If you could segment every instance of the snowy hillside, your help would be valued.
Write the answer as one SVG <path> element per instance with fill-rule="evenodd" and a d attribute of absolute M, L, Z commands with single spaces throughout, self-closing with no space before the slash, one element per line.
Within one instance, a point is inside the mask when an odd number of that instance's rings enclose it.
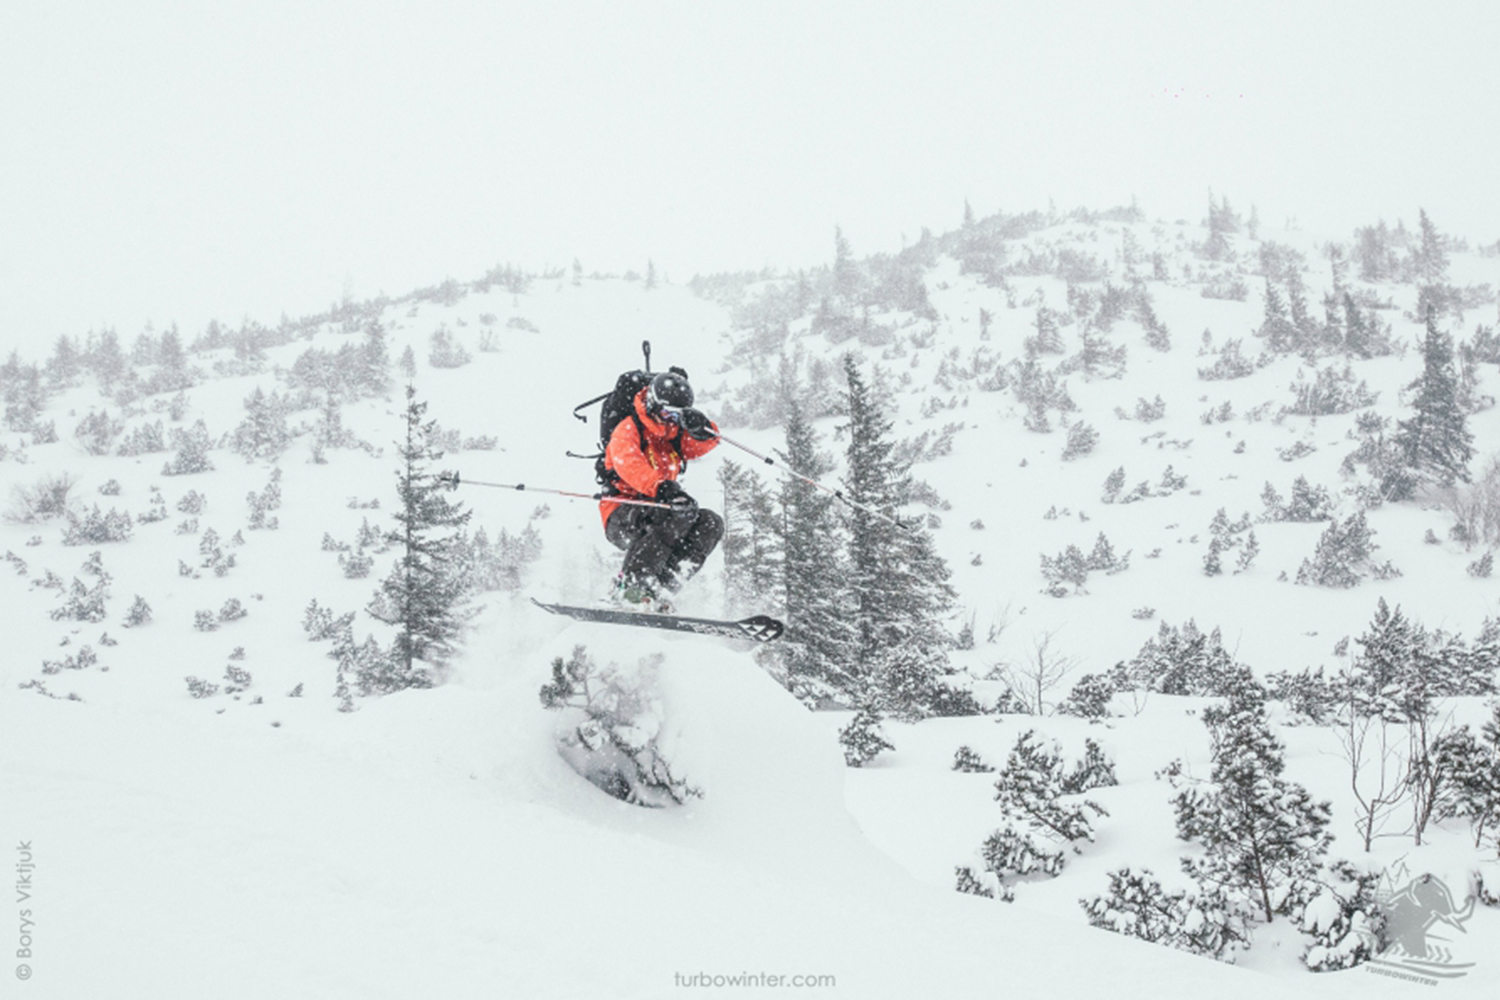
<path fill-rule="evenodd" d="M 266 327 L 179 332 L 180 357 L 161 333 L 81 337 L 46 358 L 12 358 L 5 371 L 7 430 L 0 445 L 5 656 L 0 662 L 0 833 L 26 863 L 15 996 L 664 996 L 720 975 L 824 976 L 806 989 L 862 997 L 1157 993 L 1382 995 L 1411 985 L 1358 968 L 1314 975 L 1300 960 L 1309 943 L 1287 914 L 1257 925 L 1231 965 L 1091 927 L 1081 906 L 1127 866 L 1187 887 L 1178 858 L 1203 854 L 1174 825 L 1175 781 L 1208 777 L 1213 696 L 1112 688 L 1096 713 L 1078 711 L 1074 687 L 1193 627 L 1277 693 L 1265 709 L 1292 780 L 1331 804 L 1330 855 L 1381 872 L 1433 873 L 1459 897 L 1500 887 L 1493 840 L 1461 816 L 1433 819 L 1418 847 L 1402 804 L 1365 852 L 1338 729 L 1274 677 L 1349 668 L 1381 602 L 1466 652 L 1466 669 L 1493 682 L 1500 584 L 1482 565 L 1500 521 L 1455 534 L 1456 511 L 1500 509 L 1496 349 L 1496 252 L 1447 242 L 1441 330 L 1466 345 L 1473 482 L 1382 502 L 1370 463 L 1345 458 L 1411 417 L 1425 333 L 1409 263 L 1367 279 L 1346 236 L 1248 228 L 1225 204 L 1214 226 L 1148 220 L 1131 211 L 984 218 L 896 253 L 857 260 L 841 242 L 832 266 L 806 272 L 661 279 L 510 270 Z M 986 713 L 880 723 L 893 749 L 848 768 L 838 740 L 851 710 L 809 711 L 743 643 L 573 623 L 536 610 L 530 597 L 589 604 L 606 594 L 619 563 L 589 502 L 470 485 L 458 491 L 494 569 L 460 653 L 431 689 L 347 696 L 329 642 L 309 639 L 309 604 L 354 617 L 350 639 L 389 643 L 392 630 L 363 613 L 395 558 L 387 546 L 407 381 L 447 437 L 442 466 L 475 481 L 590 492 L 592 431 L 569 412 L 639 362 L 647 338 L 657 367 L 683 365 L 726 434 L 762 453 L 784 448 L 784 374 L 790 370 L 841 476 L 841 360 L 850 353 L 870 379 L 923 488 L 911 506 L 953 573 L 951 685 L 972 691 Z M 1030 729 L 1075 761 L 1092 740 L 1113 763 L 1118 783 L 1088 791 L 1101 814 L 1058 876 L 1011 879 L 1011 903 L 954 891 L 956 868 L 982 869 L 981 844 L 1004 823 L 992 773 L 954 770 L 961 745 L 994 770 Z M 608 797 L 560 754 L 580 715 L 544 709 L 537 692 L 578 646 L 643 700 L 635 722 L 694 794 L 655 810 Z M 1492 985 L 1500 915 L 1482 904 L 1446 944 L 1460 994 Z M 1329 528 L 1360 517 L 1377 545 L 1350 586 L 1320 585 L 1304 573 Z M 718 552 L 679 602 L 687 614 L 781 613 L 775 594 L 735 599 Z M 734 506 L 714 477 L 725 461 L 759 464 L 726 444 L 683 480 L 706 507 Z M 1282 297 L 1288 338 L 1337 328 L 1340 344 L 1268 350 L 1266 288 Z M 1437 700 L 1439 719 L 1480 732 L 1494 698 L 1478 690 Z M 1418 257 L 1420 237 L 1400 229 L 1383 245 L 1398 263 Z M 1315 518 L 1288 517 L 1286 501 L 1312 495 Z M 378 342 L 377 376 L 361 382 L 353 372 Z M 1204 573 L 1216 537 L 1223 572 Z"/>

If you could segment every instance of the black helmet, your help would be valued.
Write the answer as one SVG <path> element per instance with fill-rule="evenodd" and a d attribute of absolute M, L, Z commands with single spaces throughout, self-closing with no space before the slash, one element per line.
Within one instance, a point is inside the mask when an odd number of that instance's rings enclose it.
<path fill-rule="evenodd" d="M 660 412 L 664 407 L 676 410 L 692 406 L 694 395 L 685 375 L 674 370 L 654 375 L 647 392 L 647 412 L 654 414 Z"/>

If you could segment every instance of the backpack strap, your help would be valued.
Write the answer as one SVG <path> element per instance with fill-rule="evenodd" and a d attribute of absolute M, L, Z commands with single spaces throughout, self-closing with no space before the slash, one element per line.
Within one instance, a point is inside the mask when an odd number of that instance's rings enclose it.
<path fill-rule="evenodd" d="M 607 392 L 585 402 L 579 404 L 573 408 L 573 415 L 581 422 L 587 423 L 589 419 L 578 411 L 607 399 L 613 392 Z"/>

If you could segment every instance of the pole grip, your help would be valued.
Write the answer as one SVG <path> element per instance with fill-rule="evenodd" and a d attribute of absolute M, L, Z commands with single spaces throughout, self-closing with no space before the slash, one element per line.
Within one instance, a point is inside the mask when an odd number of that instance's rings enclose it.
<path fill-rule="evenodd" d="M 648 338 L 641 343 L 645 361 L 645 371 L 649 374 L 651 370 L 651 346 Z"/>

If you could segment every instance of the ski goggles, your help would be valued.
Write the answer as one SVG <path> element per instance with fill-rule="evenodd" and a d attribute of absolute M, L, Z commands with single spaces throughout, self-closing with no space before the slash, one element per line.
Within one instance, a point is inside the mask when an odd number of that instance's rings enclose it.
<path fill-rule="evenodd" d="M 686 407 L 677 407 L 659 404 L 657 408 L 657 416 L 662 422 L 678 426 L 683 424 Z"/>

